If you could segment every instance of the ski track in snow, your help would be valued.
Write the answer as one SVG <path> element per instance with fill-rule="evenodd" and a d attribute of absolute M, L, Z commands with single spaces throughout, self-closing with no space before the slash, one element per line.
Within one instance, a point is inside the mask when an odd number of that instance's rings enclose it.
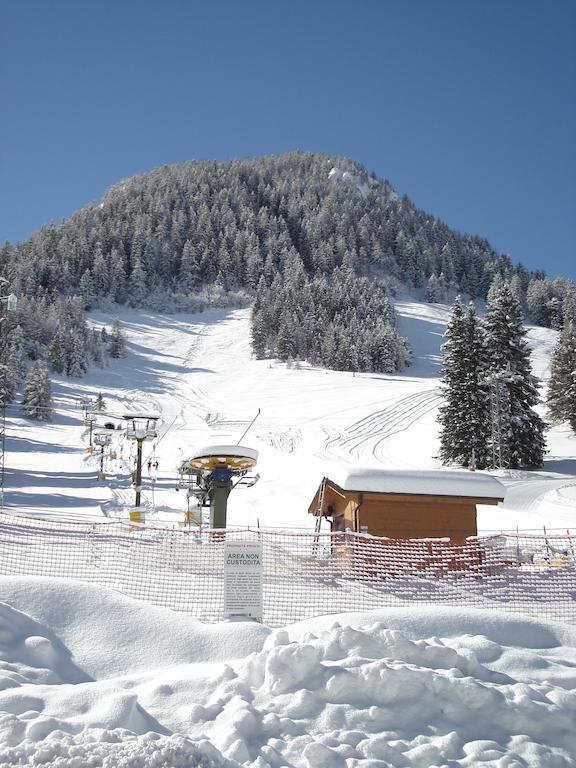
<path fill-rule="evenodd" d="M 438 407 L 441 397 L 439 390 L 435 388 L 405 396 L 386 408 L 369 414 L 351 425 L 344 432 L 329 436 L 324 445 L 324 451 L 341 456 L 348 454 L 348 459 L 369 460 L 373 457 L 381 464 L 393 464 L 391 458 L 384 453 L 385 442 L 394 435 L 404 431 L 414 424 L 424 415 Z"/>

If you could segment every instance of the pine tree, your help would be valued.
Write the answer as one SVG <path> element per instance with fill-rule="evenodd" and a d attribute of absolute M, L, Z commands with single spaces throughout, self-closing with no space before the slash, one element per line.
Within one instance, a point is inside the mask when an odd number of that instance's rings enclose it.
<path fill-rule="evenodd" d="M 123 256 L 118 250 L 114 249 L 110 255 L 112 274 L 112 279 L 109 288 L 109 294 L 112 299 L 121 305 L 126 301 L 127 295 L 126 287 L 127 283 Z"/>
<path fill-rule="evenodd" d="M 21 383 L 26 375 L 25 352 L 25 341 L 22 326 L 18 325 L 10 332 L 10 339 L 8 349 L 7 364 L 12 376 L 15 386 Z"/>
<path fill-rule="evenodd" d="M 110 286 L 110 274 L 108 265 L 104 258 L 100 245 L 99 243 L 93 256 L 92 277 L 92 284 L 94 291 L 97 296 L 104 296 L 109 292 Z"/>
<path fill-rule="evenodd" d="M 505 407 L 501 408 L 501 429 L 503 454 L 506 458 L 505 465 L 511 468 L 541 466 L 545 452 L 544 423 L 534 409 L 540 400 L 537 380 L 531 371 L 529 350 L 525 338 L 526 332 L 522 325 L 522 316 L 519 304 L 506 280 L 491 289 L 485 323 L 486 341 L 489 357 L 489 374 L 503 374 L 505 381 Z"/>
<path fill-rule="evenodd" d="M 53 409 L 52 408 L 52 393 L 50 381 L 47 368 L 43 361 L 38 360 L 31 368 L 26 379 L 24 393 L 22 403 L 22 408 L 25 414 L 31 418 L 42 421 L 51 421 Z"/>
<path fill-rule="evenodd" d="M 7 357 L 3 357 L 0 361 L 0 407 L 4 407 L 10 403 L 13 399 L 16 391 L 16 384 L 12 368 L 9 366 Z"/>
<path fill-rule="evenodd" d="M 141 306 L 148 292 L 146 281 L 146 274 L 140 259 L 135 259 L 137 260 L 133 263 L 132 272 L 128 281 L 128 301 L 130 305 L 136 307 Z"/>
<path fill-rule="evenodd" d="M 482 329 L 473 304 L 464 312 L 458 296 L 454 303 L 449 323 L 445 335 L 442 385 L 445 401 L 441 407 L 438 419 L 441 426 L 439 455 L 444 464 L 456 463 L 465 466 L 484 468 L 488 465 L 489 405 L 484 379 L 487 364 Z"/>
<path fill-rule="evenodd" d="M 84 345 L 81 338 L 76 334 L 71 334 L 70 341 L 70 346 L 66 370 L 66 375 L 76 378 L 80 378 L 87 372 L 88 364 L 86 358 L 86 353 Z"/>
<path fill-rule="evenodd" d="M 548 389 L 547 404 L 551 418 L 556 422 L 568 421 L 572 430 L 576 433 L 576 323 L 570 320 L 565 325 L 558 338 L 551 360 L 551 372 Z"/>
<path fill-rule="evenodd" d="M 22 380 L 25 369 L 24 360 L 24 349 L 22 328 L 18 325 L 14 330 L 9 332 L 9 339 L 3 339 L 3 343 L 0 348 L 0 406 L 4 407 L 11 402 L 14 398 L 18 384 Z"/>
<path fill-rule="evenodd" d="M 65 372 L 68 364 L 68 353 L 66 335 L 63 329 L 59 325 L 48 348 L 46 356 L 54 371 L 61 374 Z"/>
<path fill-rule="evenodd" d="M 99 392 L 96 397 L 94 403 L 94 407 L 96 411 L 105 411 L 106 409 L 106 403 L 103 396 L 102 392 Z"/>
<path fill-rule="evenodd" d="M 252 308 L 251 337 L 252 349 L 257 359 L 262 359 L 266 357 L 268 333 L 264 315 L 262 311 L 262 304 L 265 300 L 266 287 L 262 279 Z"/>
<path fill-rule="evenodd" d="M 111 333 L 110 333 L 108 350 L 110 357 L 115 358 L 126 357 L 126 342 L 124 333 L 121 322 L 119 320 L 115 320 L 112 325 Z"/>
<path fill-rule="evenodd" d="M 79 284 L 79 292 L 82 297 L 85 307 L 90 308 L 93 304 L 95 300 L 95 291 L 93 278 L 90 269 L 87 269 L 81 276 Z"/>

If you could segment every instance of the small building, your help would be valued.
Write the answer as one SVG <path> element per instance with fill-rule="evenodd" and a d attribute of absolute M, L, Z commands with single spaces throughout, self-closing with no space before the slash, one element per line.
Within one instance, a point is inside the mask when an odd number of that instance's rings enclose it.
<path fill-rule="evenodd" d="M 455 541 L 461 541 L 468 537 L 477 535 L 477 505 L 495 505 L 504 500 L 505 488 L 497 479 L 485 473 L 459 470 L 406 471 L 371 469 L 352 469 L 334 474 L 334 479 L 327 477 L 323 479 L 308 509 L 309 513 L 330 519 L 333 531 L 350 531 L 392 538 L 449 538 Z"/>

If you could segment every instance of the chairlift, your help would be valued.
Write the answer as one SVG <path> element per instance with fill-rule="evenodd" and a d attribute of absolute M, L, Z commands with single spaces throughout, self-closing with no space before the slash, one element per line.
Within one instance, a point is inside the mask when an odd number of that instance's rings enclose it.
<path fill-rule="evenodd" d="M 152 440 L 157 437 L 156 425 L 161 415 L 153 413 L 129 413 L 122 416 L 126 423 L 126 437 L 137 441 Z"/>

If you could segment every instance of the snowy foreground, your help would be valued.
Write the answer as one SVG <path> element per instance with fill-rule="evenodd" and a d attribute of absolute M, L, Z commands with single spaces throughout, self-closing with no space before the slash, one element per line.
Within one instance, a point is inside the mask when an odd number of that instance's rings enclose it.
<path fill-rule="evenodd" d="M 0 607 L 0 766 L 39 765 L 62 768 L 93 766 L 133 768 L 170 768 L 202 766 L 231 766 L 317 768 L 384 768 L 388 766 L 480 766 L 552 768 L 576 765 L 576 628 L 484 612 L 447 609 L 394 609 L 317 618 L 275 631 L 254 623 L 204 625 L 167 610 L 149 607 L 107 590 L 75 582 L 4 577 L 0 582 L 4 603 Z"/>

